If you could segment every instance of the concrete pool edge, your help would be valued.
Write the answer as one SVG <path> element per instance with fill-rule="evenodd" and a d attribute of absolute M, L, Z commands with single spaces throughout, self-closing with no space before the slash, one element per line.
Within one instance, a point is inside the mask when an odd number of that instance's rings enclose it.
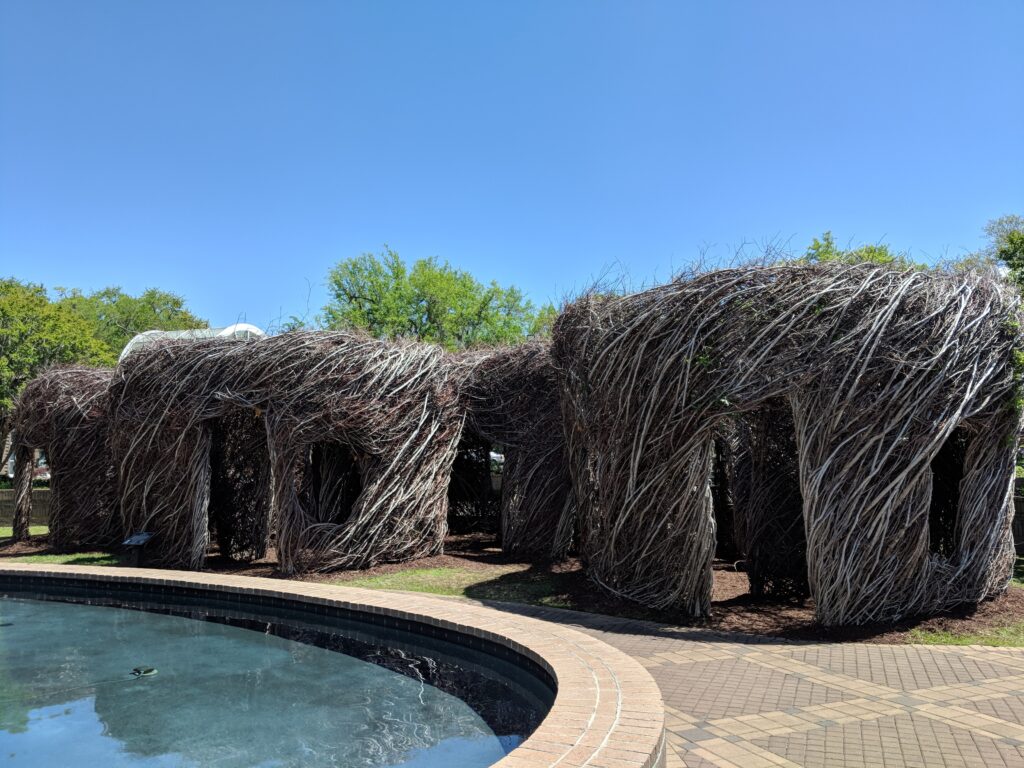
<path fill-rule="evenodd" d="M 396 620 L 418 622 L 501 645 L 540 665 L 557 682 L 555 701 L 541 724 L 524 743 L 496 764 L 494 768 L 524 768 L 596 766 L 606 768 L 660 768 L 665 762 L 664 706 L 659 688 L 645 668 L 621 651 L 574 629 L 481 606 L 410 593 L 388 592 L 306 582 L 195 572 L 152 569 L 8 563 L 0 566 L 0 576 L 74 579 L 112 584 L 136 584 L 159 588 L 186 588 L 288 601 L 310 605 L 328 605 L 357 612 L 387 616 Z"/>

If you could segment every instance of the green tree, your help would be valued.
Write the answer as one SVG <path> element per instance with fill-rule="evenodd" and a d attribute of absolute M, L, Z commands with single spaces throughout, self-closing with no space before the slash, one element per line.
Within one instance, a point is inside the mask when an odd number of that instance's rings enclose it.
<path fill-rule="evenodd" d="M 875 245 L 863 245 L 853 249 L 845 249 L 838 246 L 835 241 L 831 231 L 826 231 L 821 238 L 815 238 L 806 251 L 802 260 L 812 263 L 821 263 L 838 262 L 850 264 L 865 263 L 911 268 L 919 266 L 910 260 L 906 254 L 894 253 L 887 244 Z"/>
<path fill-rule="evenodd" d="M 23 386 L 45 367 L 59 363 L 103 364 L 109 361 L 106 348 L 95 336 L 89 323 L 68 306 L 50 301 L 44 288 L 40 285 L 22 283 L 12 278 L 0 279 L 0 421 L 10 408 L 14 398 Z"/>
<path fill-rule="evenodd" d="M 380 338 L 410 337 L 456 349 L 476 344 L 516 343 L 543 329 L 537 319 L 554 311 L 546 306 L 539 313 L 515 286 L 503 288 L 495 282 L 485 285 L 466 272 L 433 258 L 418 260 L 409 268 L 397 253 L 386 247 L 380 255 L 366 254 L 340 262 L 329 272 L 327 284 L 332 298 L 323 310 L 323 321 L 327 328 L 361 328 Z"/>
<path fill-rule="evenodd" d="M 1008 232 L 996 251 L 996 258 L 1009 268 L 1011 278 L 1019 286 L 1024 286 L 1024 229 Z"/>
<path fill-rule="evenodd" d="M 530 336 L 536 338 L 550 338 L 552 333 L 554 324 L 559 314 L 558 310 L 552 304 L 548 303 L 539 308 L 534 318 L 530 331 Z"/>
<path fill-rule="evenodd" d="M 183 330 L 207 327 L 207 321 L 194 315 L 186 308 L 184 299 L 175 294 L 151 288 L 136 296 L 128 295 L 118 287 L 110 287 L 86 295 L 77 289 L 56 288 L 57 304 L 83 319 L 92 330 L 94 337 L 102 343 L 107 351 L 105 362 L 113 365 L 129 340 L 137 334 L 149 330 Z"/>
<path fill-rule="evenodd" d="M 1024 232 L 1024 217 L 1011 214 L 988 221 L 984 228 L 985 235 L 989 240 L 980 253 L 988 257 L 1005 261 L 1004 255 L 1012 252 L 1013 247 L 1010 241 L 1015 233 L 1019 235 Z"/>
<path fill-rule="evenodd" d="M 1010 278 L 1019 288 L 1024 289 L 1024 217 L 1017 215 L 1006 215 L 987 222 L 984 228 L 987 244 L 979 251 L 968 255 L 963 261 L 970 264 L 1006 266 Z"/>

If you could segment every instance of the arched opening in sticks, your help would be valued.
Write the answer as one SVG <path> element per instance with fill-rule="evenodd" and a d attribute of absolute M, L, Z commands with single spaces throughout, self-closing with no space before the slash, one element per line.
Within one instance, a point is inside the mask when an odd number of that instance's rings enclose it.
<path fill-rule="evenodd" d="M 339 443 L 319 443 L 307 447 L 302 453 L 300 465 L 296 472 L 296 480 L 300 501 L 307 514 L 311 524 L 343 525 L 349 520 L 363 485 L 358 463 L 352 450 Z"/>
<path fill-rule="evenodd" d="M 960 485 L 964 477 L 965 466 L 968 444 L 968 432 L 964 426 L 958 426 L 953 431 L 931 461 L 932 486 L 928 520 L 929 548 L 932 553 L 952 558 L 956 551 L 957 539 L 958 514 L 960 503 Z"/>
<path fill-rule="evenodd" d="M 742 544 L 752 595 L 776 598 L 802 598 L 808 596 L 807 549 L 794 422 L 788 400 L 773 397 L 757 409 L 741 415 L 745 480 L 743 497 L 737 504 L 736 516 L 742 519 Z"/>
<path fill-rule="evenodd" d="M 252 561 L 266 556 L 271 527 L 271 506 L 272 496 L 270 463 L 265 424 L 261 415 L 256 409 L 233 407 L 206 425 L 209 431 L 210 482 L 208 515 L 211 534 L 221 554 L 233 560 Z"/>
<path fill-rule="evenodd" d="M 506 553 L 526 558 L 548 559 L 561 557 L 570 549 L 575 533 L 575 509 L 560 403 L 558 382 L 549 342 L 534 342 L 516 347 L 474 350 L 457 355 L 454 360 L 461 384 L 462 407 L 466 413 L 461 471 L 451 479 L 450 498 L 464 492 L 465 479 L 471 477 L 479 498 L 487 498 L 486 506 L 499 505 L 501 547 Z M 500 498 L 484 493 L 490 474 L 488 445 L 500 445 L 502 457 Z"/>
<path fill-rule="evenodd" d="M 500 532 L 500 512 L 502 489 L 492 478 L 492 443 L 467 429 L 464 429 L 457 451 L 448 488 L 448 526 L 450 534 L 461 535 L 480 532 L 489 534 Z"/>
<path fill-rule="evenodd" d="M 735 506 L 734 451 L 728 434 L 722 434 L 714 437 L 714 452 L 711 483 L 712 509 L 716 524 L 716 538 L 715 557 L 720 560 L 735 561 L 741 558 L 742 549 L 738 544 L 736 511 Z"/>

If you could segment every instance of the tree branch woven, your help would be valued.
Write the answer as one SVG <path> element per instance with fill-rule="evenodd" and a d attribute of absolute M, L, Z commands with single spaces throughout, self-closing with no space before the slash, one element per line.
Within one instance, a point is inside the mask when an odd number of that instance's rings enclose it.
<path fill-rule="evenodd" d="M 49 542 L 56 550 L 64 550 L 88 546 L 107 547 L 119 541 L 121 529 L 117 508 L 112 461 L 108 445 L 109 419 L 107 395 L 112 373 L 109 369 L 55 367 L 45 371 L 27 385 L 18 398 L 12 416 L 15 450 L 18 456 L 15 482 L 18 513 L 15 524 L 15 538 L 27 538 L 31 505 L 32 457 L 34 449 L 45 449 L 51 472 L 51 497 L 49 519 Z"/>
<path fill-rule="evenodd" d="M 1014 352 L 1020 341 L 1019 296 L 993 274 L 898 270 L 870 265 L 787 265 L 722 270 L 679 279 L 670 284 L 624 297 L 587 296 L 569 307 L 555 325 L 555 360 L 560 367 L 573 482 L 580 511 L 581 549 L 592 578 L 611 592 L 656 608 L 673 608 L 695 615 L 708 614 L 715 526 L 710 488 L 714 433 L 726 422 L 782 398 L 792 409 L 807 546 L 808 580 L 820 620 L 827 624 L 854 624 L 931 611 L 984 597 L 1006 587 L 1011 563 L 1011 486 L 1020 418 Z M 928 522 L 932 482 L 931 462 L 958 426 L 970 432 L 958 503 L 955 552 L 947 556 L 930 552 Z"/>
<path fill-rule="evenodd" d="M 352 333 L 305 332 L 249 341 L 222 340 L 170 342 L 129 355 L 118 369 L 111 395 L 120 497 L 126 525 L 132 530 L 155 530 L 161 538 L 159 559 L 167 564 L 199 568 L 208 548 L 212 428 L 240 409 L 263 418 L 266 442 L 252 440 L 248 461 L 257 463 L 265 450 L 269 458 L 278 560 L 282 571 L 367 567 L 380 562 L 410 559 L 440 552 L 446 529 L 446 487 L 462 423 L 446 356 L 439 348 L 410 342 L 387 342 Z M 341 518 L 326 497 L 347 493 L 337 484 L 358 467 L 358 495 L 344 503 L 347 515 Z M 251 556 L 261 550 L 251 539 L 241 550 Z M 242 516 L 262 526 L 266 516 L 249 512 Z M 338 460 L 350 462 L 343 470 Z"/>

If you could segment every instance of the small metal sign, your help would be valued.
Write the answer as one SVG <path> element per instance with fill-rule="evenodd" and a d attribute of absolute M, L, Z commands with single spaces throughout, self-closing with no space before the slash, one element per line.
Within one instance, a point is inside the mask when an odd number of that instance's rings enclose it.
<path fill-rule="evenodd" d="M 155 534 L 151 532 L 142 532 L 134 534 L 122 543 L 125 546 L 144 546 Z"/>

